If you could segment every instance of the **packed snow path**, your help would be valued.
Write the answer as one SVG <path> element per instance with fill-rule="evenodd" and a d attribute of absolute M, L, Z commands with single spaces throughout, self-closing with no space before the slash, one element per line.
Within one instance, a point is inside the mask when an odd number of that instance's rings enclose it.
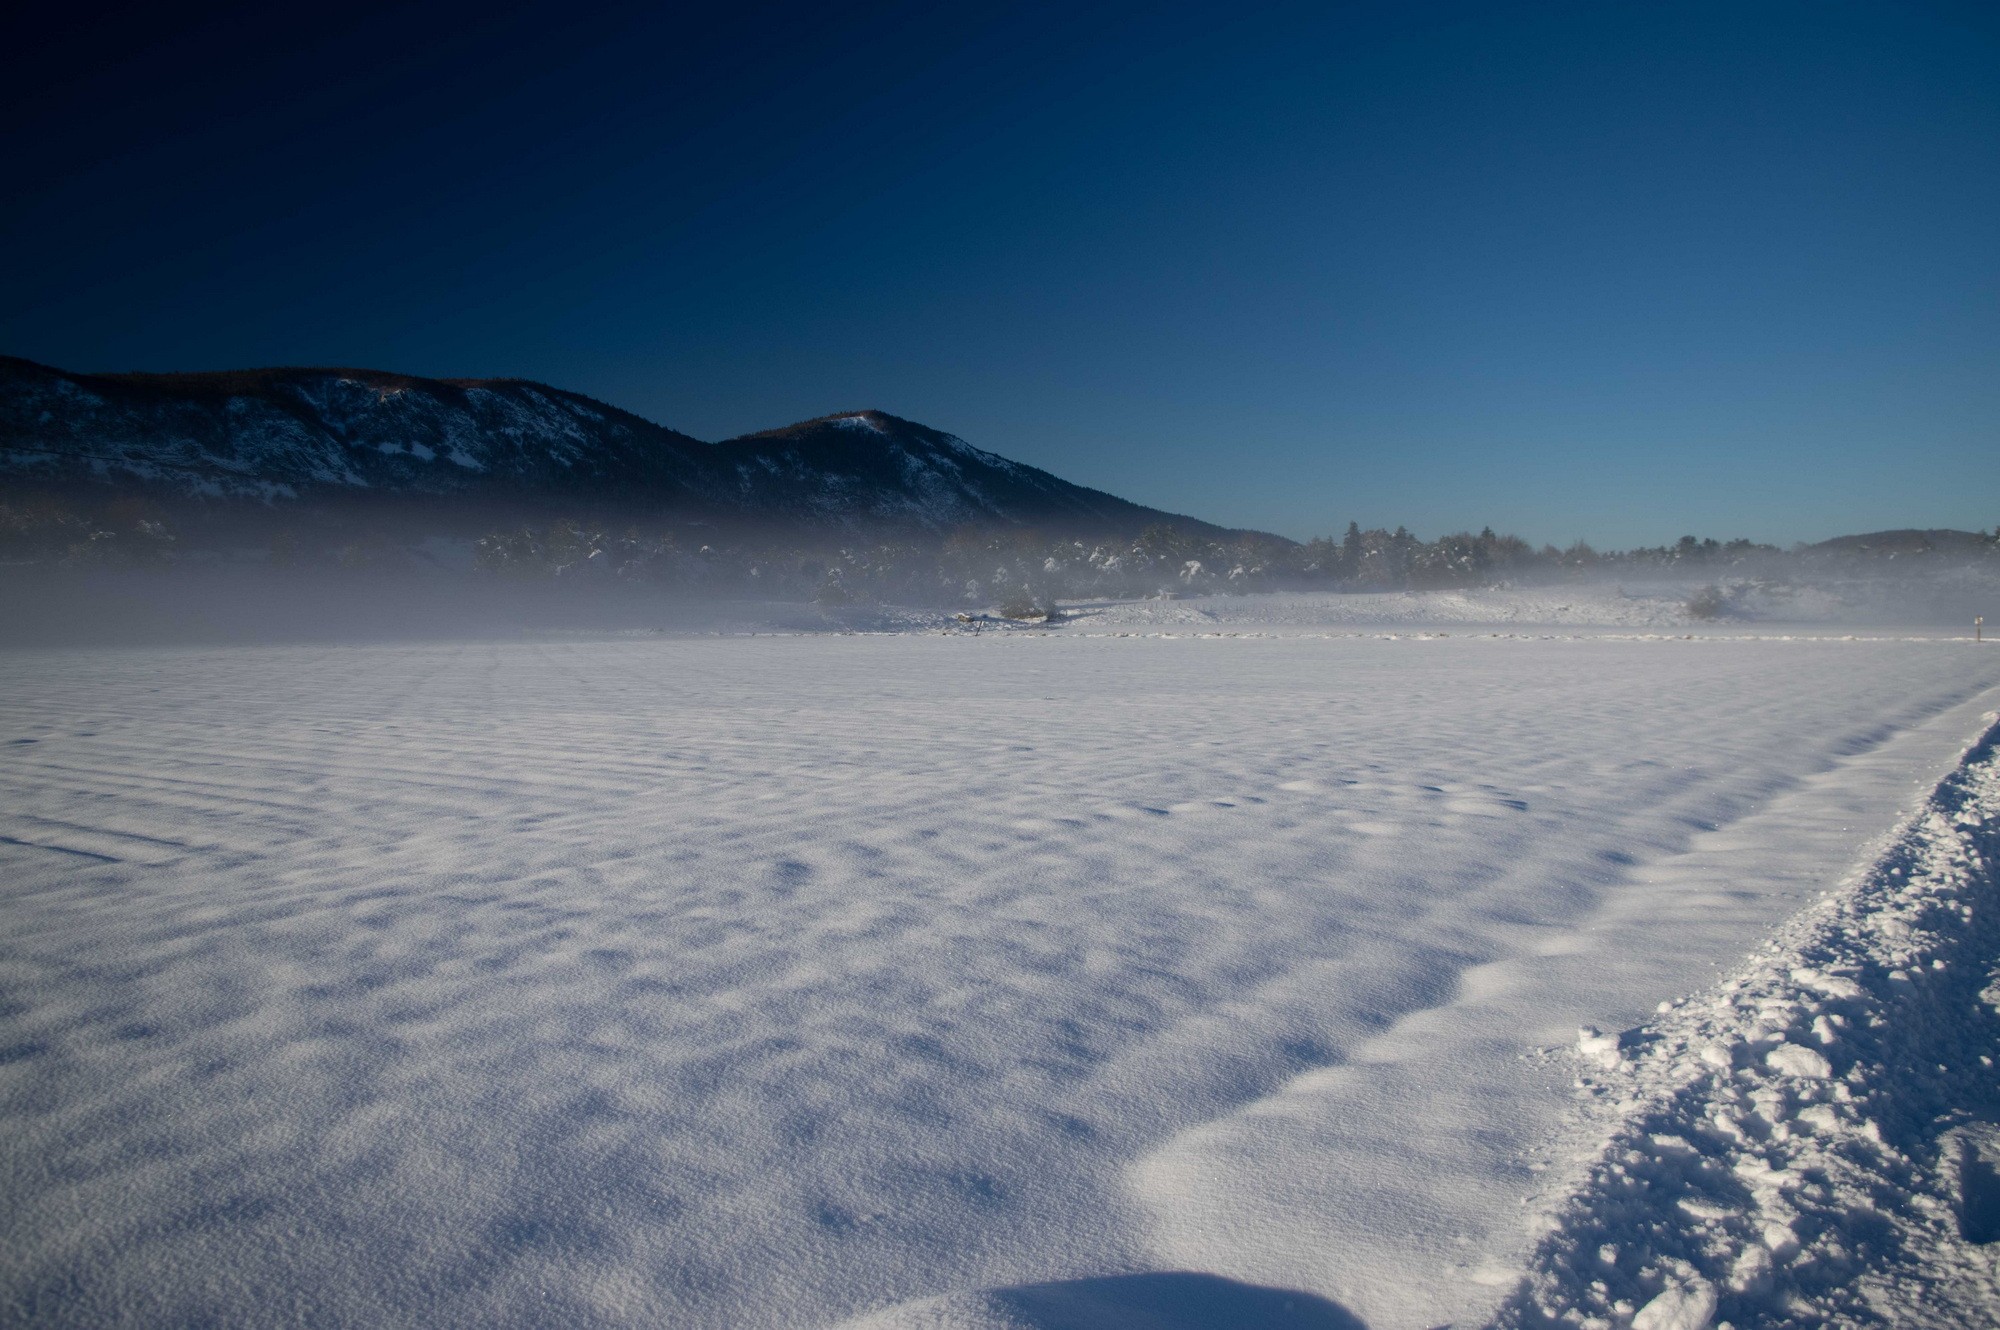
<path fill-rule="evenodd" d="M 1582 1031 L 1584 1122 L 1612 1125 L 1583 1184 L 1562 1208 L 1499 1324 L 1585 1330 L 1699 1330 L 1711 1322 L 1778 1330 L 1862 1327 L 1945 1330 L 2000 1323 L 2000 1073 L 2000 727 L 1997 723 L 1880 858 L 1850 886 L 1795 918 L 1742 971 L 1688 1002 L 1668 1002 L 1647 1026 L 1618 1033 Z"/>
<path fill-rule="evenodd" d="M 1492 1310 L 1520 1276 L 1534 1236 L 1524 1219 L 1568 1107 L 1574 1062 L 1542 1054 L 1587 1023 L 1614 1030 L 1711 979 L 1858 860 L 1952 763 L 2000 681 L 2000 652 L 1950 642 L 1051 638 L 991 635 L 0 654 L 0 1320 L 49 1324 L 818 1326 L 856 1315 L 912 1324 L 1168 1297 L 1220 1324 L 1275 1305 L 1309 1325 L 1419 1326 Z"/>

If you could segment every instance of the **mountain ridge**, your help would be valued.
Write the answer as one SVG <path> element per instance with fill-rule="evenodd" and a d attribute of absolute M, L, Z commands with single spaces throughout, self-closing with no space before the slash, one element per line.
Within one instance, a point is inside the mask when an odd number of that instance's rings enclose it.
<path fill-rule="evenodd" d="M 839 413 L 710 443 L 583 394 L 519 378 L 436 378 L 355 367 L 279 367 L 175 373 L 80 373 L 0 355 L 0 484 L 124 488 L 176 498 L 287 503 L 360 496 L 419 498 L 436 504 L 488 500 L 528 508 L 585 504 L 690 520 L 941 530 L 971 525 L 1123 532 L 1160 524 L 1213 533 L 1225 528 L 1093 490 L 878 409 Z"/>

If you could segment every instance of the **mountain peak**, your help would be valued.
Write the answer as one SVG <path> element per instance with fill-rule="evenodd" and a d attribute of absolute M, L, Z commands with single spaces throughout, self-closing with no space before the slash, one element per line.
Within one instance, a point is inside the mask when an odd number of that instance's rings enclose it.
<path fill-rule="evenodd" d="M 873 409 L 868 409 L 853 413 L 831 417 L 829 422 L 839 427 L 865 429 L 878 433 L 887 433 L 891 425 L 900 422 L 883 412 Z"/>
<path fill-rule="evenodd" d="M 820 416 L 785 426 L 740 436 L 727 442 L 734 444 L 757 440 L 804 439 L 834 431 L 860 432 L 880 436 L 951 437 L 917 423 L 877 409 L 869 408 Z"/>

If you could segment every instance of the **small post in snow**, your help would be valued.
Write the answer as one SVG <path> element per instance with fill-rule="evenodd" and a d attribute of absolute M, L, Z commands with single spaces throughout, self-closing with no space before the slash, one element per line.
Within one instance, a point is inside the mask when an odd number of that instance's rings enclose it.
<path fill-rule="evenodd" d="M 1975 616 L 1975 641 L 1979 642 L 1983 640 L 1983 615 L 1981 616 Z"/>

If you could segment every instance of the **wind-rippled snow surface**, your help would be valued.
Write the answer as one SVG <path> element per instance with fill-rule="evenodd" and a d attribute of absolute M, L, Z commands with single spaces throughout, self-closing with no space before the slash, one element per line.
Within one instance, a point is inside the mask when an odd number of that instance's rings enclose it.
<path fill-rule="evenodd" d="M 1847 871 L 1950 767 L 2000 683 L 2000 654 L 1956 642 L 1078 637 L 994 634 L 0 654 L 0 1318 L 15 1324 L 806 1327 L 862 1316 L 885 1325 L 1423 1326 L 1492 1313 L 1525 1272 L 1572 1089 L 1577 1026 L 1628 1027 L 1661 1000 L 1699 989 Z"/>

